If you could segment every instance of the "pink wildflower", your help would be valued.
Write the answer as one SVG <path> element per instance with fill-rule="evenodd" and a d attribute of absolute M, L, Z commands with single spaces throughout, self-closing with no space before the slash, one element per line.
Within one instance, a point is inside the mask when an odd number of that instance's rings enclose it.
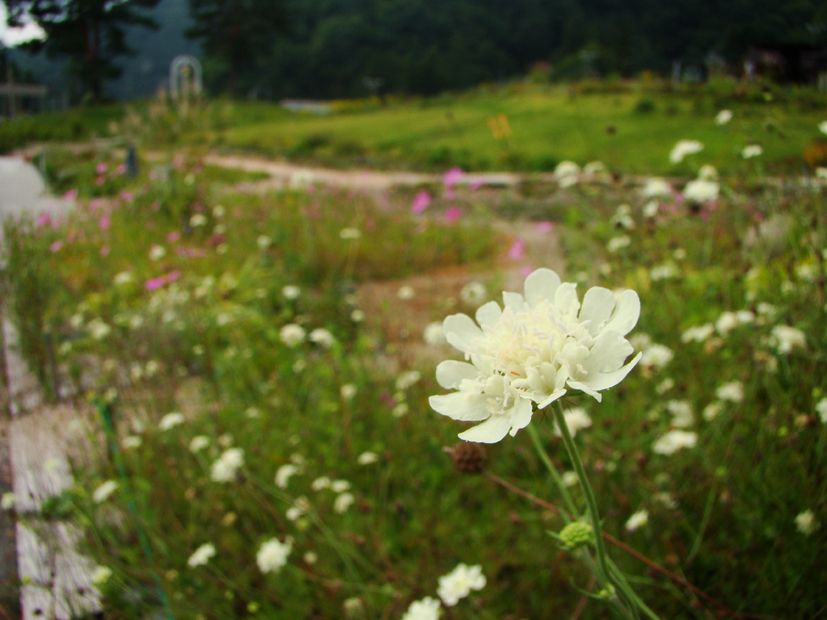
<path fill-rule="evenodd" d="M 69 190 L 63 195 L 63 199 L 65 200 L 72 201 L 76 199 L 78 195 L 78 190 L 79 189 L 76 188 Z"/>
<path fill-rule="evenodd" d="M 145 286 L 146 289 L 151 291 L 156 290 L 167 284 L 178 280 L 181 276 L 181 272 L 176 270 L 165 275 L 150 279 L 146 281 Z"/>
<path fill-rule="evenodd" d="M 101 257 L 106 257 L 110 253 L 110 249 L 108 245 L 105 245 L 101 247 L 100 254 Z"/>
<path fill-rule="evenodd" d="M 134 198 L 134 194 L 130 192 L 125 191 L 121 191 L 123 192 L 120 192 L 119 197 L 125 202 L 130 203 L 132 202 Z"/>
<path fill-rule="evenodd" d="M 525 248 L 525 242 L 521 239 L 516 239 L 510 248 L 508 252 L 508 258 L 512 260 L 521 260 L 524 258 Z"/>
<path fill-rule="evenodd" d="M 413 201 L 411 208 L 414 214 L 421 214 L 429 205 L 431 201 L 430 195 L 425 191 L 418 192 Z"/>
<path fill-rule="evenodd" d="M 41 213 L 38 217 L 36 221 L 36 227 L 42 227 L 51 224 L 51 219 L 49 213 Z"/>
<path fill-rule="evenodd" d="M 536 228 L 537 233 L 543 234 L 551 232 L 553 229 L 553 224 L 548 221 L 542 221 L 537 223 Z"/>
<path fill-rule="evenodd" d="M 445 218 L 448 223 L 452 223 L 456 221 L 462 217 L 462 210 L 455 206 L 446 209 Z"/>
<path fill-rule="evenodd" d="M 176 231 L 172 231 L 167 235 L 166 239 L 168 243 L 173 243 L 177 242 L 180 238 L 180 233 Z"/>
<path fill-rule="evenodd" d="M 102 175 L 106 172 L 108 167 L 106 163 L 102 162 L 98 164 L 97 165 L 95 169 L 96 174 L 101 175 Z"/>
<path fill-rule="evenodd" d="M 465 173 L 460 168 L 456 167 L 447 171 L 443 176 L 443 183 L 447 188 L 451 188 L 457 184 L 463 177 Z"/>
<path fill-rule="evenodd" d="M 50 245 L 50 251 L 54 253 L 60 250 L 63 246 L 63 241 L 61 240 L 57 240 Z"/>
<path fill-rule="evenodd" d="M 105 231 L 109 229 L 110 225 L 110 220 L 108 216 L 109 215 L 103 215 L 99 220 L 99 226 L 102 231 Z"/>

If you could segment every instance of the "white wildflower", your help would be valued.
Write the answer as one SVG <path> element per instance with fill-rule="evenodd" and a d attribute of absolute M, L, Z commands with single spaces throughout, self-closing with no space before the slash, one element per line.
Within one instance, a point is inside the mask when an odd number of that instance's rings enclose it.
<path fill-rule="evenodd" d="M 262 544 L 256 556 L 256 561 L 258 566 L 262 573 L 278 572 L 287 563 L 287 559 L 292 549 L 292 541 L 288 540 L 284 543 L 280 542 L 277 538 L 274 538 Z"/>
<path fill-rule="evenodd" d="M 339 494 L 334 503 L 334 511 L 339 514 L 342 514 L 348 510 L 355 500 L 354 496 L 350 493 L 347 492 Z"/>
<path fill-rule="evenodd" d="M 93 500 L 97 503 L 101 503 L 107 499 L 113 492 L 119 488 L 119 485 L 116 481 L 108 480 L 95 489 L 93 493 Z"/>
<path fill-rule="evenodd" d="M 812 510 L 809 509 L 804 511 L 795 517 L 796 526 L 799 532 L 808 536 L 815 532 L 820 526 L 820 525 Z"/>
<path fill-rule="evenodd" d="M 633 514 L 627 521 L 624 528 L 629 532 L 633 532 L 648 523 L 649 513 L 645 509 L 641 509 Z"/>
<path fill-rule="evenodd" d="M 471 590 L 480 590 L 484 588 L 486 584 L 486 579 L 482 572 L 482 568 L 479 564 L 470 567 L 461 562 L 452 572 L 439 578 L 439 583 L 437 593 L 446 606 L 452 606 L 458 603 L 460 599 L 464 598 L 470 594 Z"/>
<path fill-rule="evenodd" d="M 190 557 L 187 562 L 188 566 L 192 568 L 206 564 L 210 559 L 216 555 L 216 550 L 214 545 L 210 543 L 206 543 L 198 548 Z"/>
<path fill-rule="evenodd" d="M 719 111 L 715 118 L 716 125 L 724 125 L 728 123 L 733 117 L 733 113 L 727 109 Z"/>
<path fill-rule="evenodd" d="M 685 157 L 685 156 L 699 152 L 704 148 L 702 143 L 696 140 L 680 140 L 673 148 L 669 156 L 670 161 L 674 164 L 681 162 Z"/>
<path fill-rule="evenodd" d="M 405 614 L 403 615 L 401 620 L 438 620 L 440 610 L 441 606 L 439 601 L 431 597 L 424 597 L 423 599 L 412 602 Z"/>
<path fill-rule="evenodd" d="M 357 463 L 360 465 L 367 465 L 375 463 L 378 461 L 378 457 L 375 453 L 371 452 L 363 452 L 357 459 Z"/>
<path fill-rule="evenodd" d="M 174 427 L 183 423 L 185 419 L 182 413 L 178 412 L 171 412 L 162 417 L 159 422 L 159 426 L 160 430 L 165 431 L 169 430 Z"/>
<path fill-rule="evenodd" d="M 430 405 L 439 413 L 458 420 L 483 422 L 459 435 L 462 440 L 495 443 L 525 427 L 531 420 L 534 402 L 540 410 L 563 396 L 570 389 L 587 393 L 600 402 L 600 392 L 618 384 L 639 361 L 640 354 L 625 364 L 633 349 L 624 336 L 636 325 L 640 312 L 638 294 L 630 290 L 624 291 L 617 300 L 613 291 L 595 286 L 586 292 L 581 306 L 573 283 L 562 283 L 557 273 L 547 269 L 538 269 L 525 280 L 525 296 L 508 292 L 503 294 L 504 310 L 495 302 L 489 302 L 477 310 L 476 317 L 480 326 L 463 313 L 450 316 L 442 323 L 448 342 L 464 353 L 471 363 L 447 360 L 437 365 L 437 382 L 444 388 L 458 390 L 451 394 L 430 397 Z"/>
<path fill-rule="evenodd" d="M 717 182 L 699 178 L 689 182 L 685 187 L 683 193 L 684 197 L 687 201 L 699 203 L 714 201 L 718 198 L 719 192 L 719 186 Z"/>
<path fill-rule="evenodd" d="M 285 464 L 278 469 L 275 478 L 275 482 L 276 486 L 282 489 L 286 489 L 290 478 L 291 477 L 299 472 L 299 468 L 293 464 Z"/>
<path fill-rule="evenodd" d="M 576 436 L 578 431 L 592 426 L 592 421 L 584 409 L 580 407 L 576 407 L 564 411 L 564 418 L 567 426 L 572 436 Z M 562 434 L 558 426 L 555 421 L 555 435 L 562 436 Z"/>
<path fill-rule="evenodd" d="M 743 384 L 739 381 L 734 381 L 721 385 L 716 391 L 716 396 L 722 401 L 728 401 L 737 403 L 742 401 L 744 397 Z"/>
<path fill-rule="evenodd" d="M 194 437 L 190 442 L 189 449 L 192 453 L 196 453 L 210 445 L 210 439 L 206 436 L 200 435 Z"/>
<path fill-rule="evenodd" d="M 697 442 L 697 435 L 695 432 L 679 430 L 673 430 L 658 439 L 653 445 L 653 451 L 658 454 L 665 455 L 670 455 L 679 450 L 685 448 L 690 448 L 695 446 Z"/>
<path fill-rule="evenodd" d="M 295 347 L 303 341 L 305 337 L 305 330 L 300 326 L 296 324 L 289 324 L 282 327 L 280 331 L 280 338 L 284 344 L 285 344 L 289 347 Z"/>

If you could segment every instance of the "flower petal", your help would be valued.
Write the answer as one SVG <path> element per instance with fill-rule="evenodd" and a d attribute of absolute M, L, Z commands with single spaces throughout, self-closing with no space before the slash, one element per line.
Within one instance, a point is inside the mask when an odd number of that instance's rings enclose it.
<path fill-rule="evenodd" d="M 538 403 L 538 410 L 543 409 L 566 394 L 567 390 L 565 389 L 559 389 L 554 392 L 545 399 Z"/>
<path fill-rule="evenodd" d="M 604 323 L 609 320 L 616 305 L 616 299 L 614 293 L 608 289 L 601 287 L 592 287 L 585 294 L 579 316 L 581 321 L 591 320 L 588 330 L 592 335 L 596 335 Z"/>
<path fill-rule="evenodd" d="M 509 308 L 515 312 L 521 312 L 525 310 L 526 304 L 523 298 L 519 293 L 509 292 L 503 292 L 503 300 L 505 308 Z"/>
<path fill-rule="evenodd" d="M 495 302 L 491 301 L 480 307 L 477 311 L 475 317 L 480 326 L 491 326 L 495 325 L 502 315 L 502 311 L 499 305 Z"/>
<path fill-rule="evenodd" d="M 441 362 L 437 367 L 436 372 L 436 379 L 440 386 L 447 389 L 458 389 L 462 380 L 475 380 L 482 376 L 481 372 L 474 365 L 459 361 L 449 360 Z"/>
<path fill-rule="evenodd" d="M 586 378 L 583 382 L 594 390 L 602 390 L 607 389 L 616 385 L 625 378 L 628 374 L 638 363 L 643 353 L 639 353 L 630 362 L 616 371 L 605 373 L 600 373 Z M 568 385 L 572 385 L 570 381 Z"/>
<path fill-rule="evenodd" d="M 636 325 L 640 315 L 640 301 L 636 292 L 632 290 L 626 290 L 622 294 L 617 302 L 617 306 L 613 315 L 606 325 L 604 326 L 604 330 L 612 330 L 624 336 Z"/>
<path fill-rule="evenodd" d="M 576 284 L 567 282 L 560 285 L 555 292 L 554 303 L 561 311 L 565 315 L 577 316 L 580 305 L 577 295 L 576 288 Z"/>
<path fill-rule="evenodd" d="M 466 441 L 482 443 L 496 443 L 502 440 L 508 433 L 511 427 L 511 420 L 509 415 L 494 415 L 481 424 L 459 434 L 459 438 Z"/>
<path fill-rule="evenodd" d="M 443 323 L 443 331 L 448 342 L 453 346 L 462 352 L 466 353 L 471 351 L 474 347 L 473 342 L 483 335 L 481 331 L 471 318 L 464 314 L 455 314 L 447 317 Z"/>
<path fill-rule="evenodd" d="M 488 398 L 482 395 L 469 394 L 461 392 L 455 392 L 450 394 L 433 396 L 429 397 L 429 404 L 436 411 L 441 414 L 460 421 L 477 421 L 484 420 L 492 415 L 488 408 Z"/>
<path fill-rule="evenodd" d="M 542 300 L 550 300 L 554 299 L 555 293 L 561 283 L 561 279 L 554 271 L 545 268 L 541 268 L 536 270 L 527 277 L 524 285 L 525 295 L 525 300 L 532 309 Z"/>
<path fill-rule="evenodd" d="M 510 435 L 515 436 L 518 430 L 525 428 L 531 421 L 533 413 L 533 406 L 531 401 L 527 399 L 519 398 L 518 399 L 512 411 L 511 420 L 511 426 Z"/>

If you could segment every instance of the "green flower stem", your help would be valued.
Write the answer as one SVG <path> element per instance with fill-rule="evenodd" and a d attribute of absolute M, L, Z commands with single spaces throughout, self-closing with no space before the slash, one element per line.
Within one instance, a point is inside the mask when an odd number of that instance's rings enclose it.
<path fill-rule="evenodd" d="M 560 492 L 566 505 L 566 511 L 561 511 L 561 515 L 568 524 L 572 518 L 576 518 L 579 513 L 573 500 L 559 473 L 547 454 L 544 448 L 534 425 L 530 424 L 527 426 L 528 432 L 540 458 L 546 466 Z M 572 515 L 570 519 L 569 515 Z"/>
<path fill-rule="evenodd" d="M 611 570 L 602 535 L 602 530 L 595 496 L 587 477 L 583 463 L 566 422 L 562 406 L 559 400 L 552 404 L 555 420 L 560 430 L 565 445 L 577 474 L 584 494 L 586 498 L 591 522 L 595 533 L 595 544 L 597 560 L 600 576 L 604 582 L 612 585 L 616 590 L 618 595 L 627 605 L 627 612 L 631 613 L 632 617 L 637 617 L 638 599 L 625 579 L 617 579 L 617 569 Z"/>

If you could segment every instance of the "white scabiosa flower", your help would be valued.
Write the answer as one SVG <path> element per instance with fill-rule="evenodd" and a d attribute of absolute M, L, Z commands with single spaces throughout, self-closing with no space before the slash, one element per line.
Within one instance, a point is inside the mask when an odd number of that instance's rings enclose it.
<path fill-rule="evenodd" d="M 538 269 L 525 280 L 525 296 L 510 292 L 503 293 L 504 310 L 495 302 L 490 302 L 477 309 L 476 316 L 479 327 L 468 315 L 458 314 L 446 317 L 443 327 L 448 342 L 464 354 L 470 362 L 444 361 L 437 366 L 436 379 L 443 388 L 458 390 L 452 394 L 429 397 L 430 406 L 439 413 L 460 421 L 483 422 L 459 435 L 465 441 L 495 443 L 525 427 L 531 420 L 534 404 L 541 410 L 571 390 L 581 391 L 601 401 L 600 392 L 618 384 L 640 360 L 640 354 L 625 364 L 633 349 L 624 336 L 636 325 L 640 312 L 640 301 L 635 291 L 627 290 L 618 298 L 608 289 L 595 287 L 588 290 L 581 305 L 573 283 L 562 283 L 558 275 L 549 269 Z"/>
<path fill-rule="evenodd" d="M 123 271 L 118 273 L 113 279 L 113 283 L 116 285 L 123 285 L 133 281 L 134 278 L 131 272 L 127 271 Z"/>
<path fill-rule="evenodd" d="M 14 508 L 16 500 L 14 492 L 5 492 L 0 499 L 0 509 L 7 510 L 11 510 Z"/>
<path fill-rule="evenodd" d="M 664 367 L 674 356 L 673 351 L 664 345 L 658 344 L 653 344 L 643 349 L 640 363 L 642 366 L 660 368 Z"/>
<path fill-rule="evenodd" d="M 621 249 L 630 246 L 631 240 L 629 236 L 625 235 L 614 237 L 607 242 L 607 251 L 611 253 L 616 253 Z"/>
<path fill-rule="evenodd" d="M 159 426 L 160 430 L 165 431 L 169 430 L 174 427 L 181 424 L 185 421 L 183 414 L 179 412 L 171 412 L 162 417 L 159 422 Z"/>
<path fill-rule="evenodd" d="M 719 194 L 719 185 L 717 182 L 701 178 L 691 181 L 685 186 L 683 194 L 687 201 L 699 203 L 710 202 L 716 200 Z"/>
<path fill-rule="evenodd" d="M 672 196 L 673 190 L 670 184 L 662 178 L 653 177 L 647 180 L 641 191 L 642 196 L 647 199 Z"/>
<path fill-rule="evenodd" d="M 801 331 L 792 327 L 784 325 L 778 325 L 772 328 L 770 342 L 776 348 L 779 353 L 785 354 L 789 353 L 796 348 L 805 348 L 806 344 L 806 335 Z"/>
<path fill-rule="evenodd" d="M 230 482 L 235 480 L 237 475 L 237 471 L 244 463 L 244 451 L 239 448 L 231 448 L 224 451 L 217 461 L 212 464 L 211 471 L 211 479 L 216 482 Z"/>
<path fill-rule="evenodd" d="M 191 452 L 196 453 L 210 445 L 210 439 L 206 436 L 200 435 L 195 437 L 190 441 L 189 448 Z"/>
<path fill-rule="evenodd" d="M 121 441 L 121 446 L 125 449 L 134 449 L 139 447 L 142 443 L 141 437 L 132 435 L 134 436 L 125 436 Z"/>
<path fill-rule="evenodd" d="M 284 543 L 280 542 L 276 537 L 263 543 L 257 553 L 256 560 L 258 566 L 262 573 L 278 572 L 286 563 L 289 555 L 292 549 L 292 541 L 288 540 Z"/>
<path fill-rule="evenodd" d="M 399 391 L 403 391 L 408 389 L 418 382 L 421 378 L 421 373 L 416 370 L 408 370 L 410 371 L 405 371 L 399 374 L 395 382 L 395 388 Z"/>
<path fill-rule="evenodd" d="M 210 543 L 206 543 L 198 548 L 190 557 L 187 562 L 188 566 L 192 568 L 206 564 L 217 553 L 214 545 Z"/>
<path fill-rule="evenodd" d="M 330 489 L 336 493 L 342 493 L 350 489 L 350 484 L 348 481 L 339 479 L 341 480 L 337 480 L 330 482 Z"/>
<path fill-rule="evenodd" d="M 91 575 L 91 581 L 93 585 L 99 586 L 105 584 L 113 574 L 111 569 L 105 566 L 99 565 L 96 566 Z"/>
<path fill-rule="evenodd" d="M 328 349 L 332 347 L 335 342 L 335 339 L 331 332 L 323 328 L 316 328 L 310 332 L 308 339 L 312 342 L 324 348 Z"/>
<path fill-rule="evenodd" d="M 367 465 L 375 463 L 378 461 L 378 457 L 375 453 L 371 452 L 363 452 L 357 459 L 357 463 L 360 465 Z"/>
<path fill-rule="evenodd" d="M 345 513 L 354 502 L 355 500 L 354 496 L 350 492 L 345 492 L 338 495 L 334 503 L 334 511 L 339 514 Z"/>
<path fill-rule="evenodd" d="M 436 346 L 447 342 L 443 331 L 441 322 L 433 322 L 427 325 L 423 333 L 423 339 L 425 343 L 432 346 Z"/>
<path fill-rule="evenodd" d="M 728 401 L 737 403 L 742 401 L 744 397 L 743 384 L 739 381 L 734 381 L 721 385 L 716 391 L 716 396 L 722 401 Z"/>
<path fill-rule="evenodd" d="M 827 424 L 827 397 L 820 400 L 815 406 L 815 411 L 819 414 L 820 418 L 823 423 Z"/>
<path fill-rule="evenodd" d="M 275 482 L 276 486 L 282 489 L 286 489 L 290 478 L 299 472 L 299 468 L 293 464 L 285 464 L 278 469 L 275 478 Z"/>
<path fill-rule="evenodd" d="M 564 412 L 564 416 L 566 424 L 572 436 L 576 436 L 577 431 L 590 427 L 591 427 L 592 421 L 584 409 L 580 407 L 575 407 Z M 560 436 L 563 435 L 556 423 L 555 424 L 555 435 Z"/>
<path fill-rule="evenodd" d="M 300 287 L 293 285 L 287 285 L 282 288 L 282 294 L 286 299 L 290 300 L 294 300 L 298 298 L 300 294 Z"/>
<path fill-rule="evenodd" d="M 796 516 L 795 521 L 798 531 L 808 536 L 815 532 L 820 526 L 820 525 L 812 510 L 809 509 Z"/>
<path fill-rule="evenodd" d="M 719 111 L 715 118 L 716 125 L 725 125 L 733 118 L 733 114 L 729 109 L 726 109 Z"/>
<path fill-rule="evenodd" d="M 653 451 L 658 454 L 665 455 L 670 455 L 681 449 L 694 447 L 697 442 L 697 436 L 696 432 L 677 430 L 673 430 L 658 439 L 653 445 Z"/>
<path fill-rule="evenodd" d="M 439 613 L 441 606 L 440 601 L 431 597 L 424 597 L 423 599 L 412 602 L 405 614 L 402 616 L 402 620 L 438 620 Z"/>
<path fill-rule="evenodd" d="M 452 572 L 439 578 L 439 583 L 437 593 L 446 606 L 452 606 L 458 603 L 460 599 L 464 598 L 470 594 L 471 590 L 480 590 L 484 588 L 486 584 L 486 579 L 482 572 L 482 568 L 479 564 L 470 567 L 461 562 Z"/>
<path fill-rule="evenodd" d="M 95 489 L 93 493 L 93 500 L 97 503 L 101 503 L 108 499 L 113 492 L 118 489 L 119 485 L 118 483 L 112 480 L 108 480 Z"/>
<path fill-rule="evenodd" d="M 624 528 L 629 532 L 633 532 L 648 523 L 649 513 L 644 509 L 642 509 L 633 514 L 627 521 Z"/>
<path fill-rule="evenodd" d="M 164 247 L 156 244 L 154 244 L 151 248 L 149 252 L 149 258 L 154 261 L 159 260 L 166 255 L 166 251 Z"/>
<path fill-rule="evenodd" d="M 290 347 L 294 347 L 303 342 L 305 335 L 305 330 L 300 326 L 296 324 L 289 324 L 282 327 L 280 331 L 280 338 L 284 344 Z"/>
<path fill-rule="evenodd" d="M 352 400 L 355 396 L 357 392 L 356 386 L 352 384 L 343 384 L 340 389 L 340 394 L 343 399 L 347 401 Z"/>
<path fill-rule="evenodd" d="M 581 171 L 579 165 L 574 162 L 566 160 L 559 163 L 555 168 L 554 175 L 561 187 L 568 187 L 577 183 L 579 175 Z"/>
<path fill-rule="evenodd" d="M 762 155 L 763 151 L 762 146 L 753 144 L 747 146 L 742 149 L 741 154 L 744 159 L 748 159 Z"/>
<path fill-rule="evenodd" d="M 704 147 L 702 143 L 696 140 L 681 140 L 675 145 L 670 153 L 669 159 L 674 164 L 680 163 L 688 155 L 700 152 Z"/>
<path fill-rule="evenodd" d="M 704 325 L 692 327 L 684 331 L 681 337 L 682 342 L 686 343 L 693 342 L 704 342 L 712 335 L 716 328 L 711 324 L 704 324 Z"/>
<path fill-rule="evenodd" d="M 695 421 L 694 414 L 691 405 L 686 401 L 671 400 L 666 403 L 666 408 L 673 417 L 671 421 L 671 426 L 678 428 L 686 428 L 692 426 Z"/>
<path fill-rule="evenodd" d="M 487 293 L 485 286 L 481 283 L 477 281 L 472 281 L 465 285 L 460 292 L 460 297 L 463 302 L 471 304 L 478 304 L 484 301 Z"/>

